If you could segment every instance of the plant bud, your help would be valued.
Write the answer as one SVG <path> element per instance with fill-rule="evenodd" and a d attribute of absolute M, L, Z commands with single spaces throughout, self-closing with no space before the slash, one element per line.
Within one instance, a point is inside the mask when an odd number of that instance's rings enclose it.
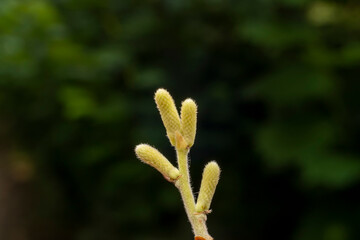
<path fill-rule="evenodd" d="M 161 116 L 161 118 L 166 129 L 167 135 L 172 145 L 175 146 L 175 133 L 176 131 L 180 131 L 180 118 L 173 99 L 169 93 L 169 92 L 164 89 L 158 89 L 155 94 L 155 100 L 156 104 Z"/>
<path fill-rule="evenodd" d="M 209 210 L 212 199 L 217 185 L 219 180 L 220 174 L 220 169 L 218 165 L 215 161 L 212 161 L 207 164 L 204 169 L 203 174 L 202 180 L 200 188 L 199 194 L 195 208 L 197 212 L 203 212 Z"/>
<path fill-rule="evenodd" d="M 138 158 L 143 162 L 153 167 L 159 171 L 166 178 L 173 180 L 177 179 L 179 176 L 179 170 L 172 165 L 168 160 L 168 159 L 161 154 L 158 150 L 146 144 L 140 144 L 136 146 L 135 151 Z"/>
<path fill-rule="evenodd" d="M 182 103 L 181 112 L 181 132 L 189 147 L 191 147 L 194 143 L 196 133 L 197 113 L 197 106 L 195 102 L 191 99 L 187 99 Z"/>

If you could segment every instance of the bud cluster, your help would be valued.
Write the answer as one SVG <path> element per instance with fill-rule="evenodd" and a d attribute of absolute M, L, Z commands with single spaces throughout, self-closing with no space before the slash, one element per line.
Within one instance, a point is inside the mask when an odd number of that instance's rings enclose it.
<path fill-rule="evenodd" d="M 141 161 L 155 168 L 169 181 L 175 182 L 180 192 L 190 221 L 192 225 L 196 240 L 214 240 L 207 232 L 207 229 L 205 224 L 206 214 L 210 212 L 209 208 L 220 176 L 220 169 L 217 163 L 214 161 L 209 162 L 204 169 L 199 194 L 196 203 L 191 189 L 187 158 L 187 154 L 194 143 L 196 134 L 197 114 L 197 105 L 192 99 L 188 98 L 182 102 L 180 116 L 177 110 L 174 101 L 169 92 L 164 89 L 158 89 L 155 94 L 155 101 L 163 123 L 165 127 L 167 136 L 172 146 L 174 146 L 178 157 L 178 169 L 164 156 L 155 148 L 147 144 L 138 144 L 135 149 L 136 155 Z M 203 216 L 204 221 L 199 221 L 199 215 Z"/>

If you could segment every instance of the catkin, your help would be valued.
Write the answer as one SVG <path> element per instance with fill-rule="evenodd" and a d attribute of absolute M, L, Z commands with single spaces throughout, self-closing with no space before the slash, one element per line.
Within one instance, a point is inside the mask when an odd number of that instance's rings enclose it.
<path fill-rule="evenodd" d="M 218 165 L 215 161 L 212 161 L 205 166 L 203 173 L 203 175 L 200 189 L 199 194 L 195 208 L 197 212 L 203 212 L 209 210 L 212 199 L 217 185 L 219 180 L 220 174 L 220 169 Z"/>
<path fill-rule="evenodd" d="M 166 129 L 167 135 L 172 145 L 175 146 L 175 133 L 176 131 L 180 131 L 180 118 L 173 99 L 169 93 L 164 89 L 158 89 L 155 94 L 155 100 L 156 104 L 161 116 L 161 118 Z"/>
<path fill-rule="evenodd" d="M 181 132 L 189 147 L 190 147 L 194 144 L 196 132 L 197 112 L 197 106 L 195 102 L 191 99 L 187 99 L 182 103 L 181 112 Z"/>
<path fill-rule="evenodd" d="M 167 178 L 173 180 L 177 179 L 179 176 L 179 170 L 172 165 L 168 160 L 168 159 L 161 154 L 158 150 L 146 144 L 140 144 L 136 146 L 135 151 L 138 158 L 143 162 L 155 168 Z"/>

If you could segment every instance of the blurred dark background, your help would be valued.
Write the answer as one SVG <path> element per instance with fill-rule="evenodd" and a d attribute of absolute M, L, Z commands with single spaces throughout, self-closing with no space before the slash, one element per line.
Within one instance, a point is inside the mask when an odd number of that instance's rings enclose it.
<path fill-rule="evenodd" d="M 205 0 L 0 0 L 0 240 L 126 240 L 194 239 L 177 189 L 163 179 L 161 175 L 135 158 L 133 147 L 142 142 L 154 145 L 170 159 L 175 161 L 175 154 L 168 141 L 153 99 L 154 91 L 160 87 L 168 89 L 178 104 L 187 97 L 195 99 L 199 106 L 198 134 L 191 155 L 191 172 L 195 193 L 199 188 L 202 169 L 206 161 L 217 160 L 222 168 L 222 175 L 212 206 L 214 212 L 207 217 L 210 233 L 218 240 L 232 239 L 251 240 L 356 240 L 360 239 L 360 17 L 360 4 L 358 0 L 340 1 L 282 0 Z"/>

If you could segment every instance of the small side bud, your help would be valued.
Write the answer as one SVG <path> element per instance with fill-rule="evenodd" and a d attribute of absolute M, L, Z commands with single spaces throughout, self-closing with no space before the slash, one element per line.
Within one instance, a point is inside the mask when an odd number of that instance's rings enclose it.
<path fill-rule="evenodd" d="M 181 112 L 181 132 L 185 139 L 188 144 L 190 148 L 194 143 L 196 133 L 197 113 L 197 106 L 195 102 L 191 99 L 187 99 L 182 103 Z"/>
<path fill-rule="evenodd" d="M 166 178 L 172 180 L 176 180 L 179 176 L 180 175 L 179 170 L 172 165 L 168 160 L 168 159 L 161 154 L 158 150 L 146 144 L 140 144 L 136 146 L 135 151 L 138 158 L 143 162 L 153 167 L 159 171 Z"/>
<path fill-rule="evenodd" d="M 169 139 L 172 146 L 175 146 L 175 133 L 176 131 L 180 131 L 180 118 L 173 99 L 169 93 L 169 92 L 164 89 L 158 89 L 155 94 L 155 100 L 156 104 L 161 116 L 161 118 L 166 129 L 167 135 Z"/>
<path fill-rule="evenodd" d="M 206 240 L 206 239 L 200 236 L 196 236 L 195 239 L 196 240 Z"/>
<path fill-rule="evenodd" d="M 220 174 L 220 169 L 218 165 L 215 161 L 212 161 L 207 164 L 204 169 L 203 174 L 201 185 L 200 189 L 199 194 L 195 208 L 197 212 L 204 212 L 209 210 L 212 199 L 217 185 L 219 180 Z"/>
<path fill-rule="evenodd" d="M 184 138 L 179 131 L 176 131 L 175 136 L 176 142 L 176 146 L 175 146 L 177 150 L 183 150 L 187 149 L 188 145 L 188 144 Z"/>

